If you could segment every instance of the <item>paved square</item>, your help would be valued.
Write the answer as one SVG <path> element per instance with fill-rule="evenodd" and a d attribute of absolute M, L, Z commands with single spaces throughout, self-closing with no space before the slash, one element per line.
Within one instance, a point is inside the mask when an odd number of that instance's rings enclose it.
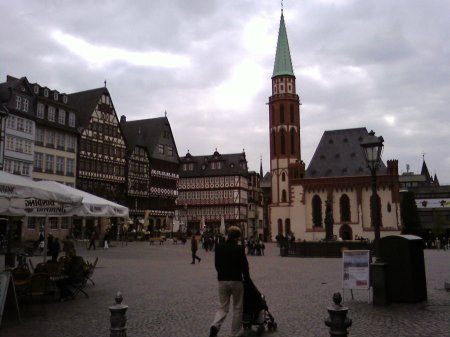
<path fill-rule="evenodd" d="M 22 309 L 23 318 L 21 324 L 11 314 L 4 319 L 0 328 L 0 337 L 109 337 L 109 306 L 113 304 L 116 291 L 122 291 L 125 304 L 129 306 L 127 314 L 127 337 L 197 337 L 208 336 L 209 328 L 217 305 L 217 284 L 213 261 L 213 252 L 198 251 L 202 260 L 200 264 L 191 265 L 190 245 L 174 245 L 167 241 L 164 245 L 150 245 L 144 242 L 134 242 L 124 246 L 113 242 L 110 249 L 87 250 L 80 242 L 77 247 L 79 255 L 92 261 L 99 256 L 99 261 L 93 277 L 96 284 L 87 286 L 88 300 L 81 294 L 74 300 L 66 302 L 49 302 L 43 307 L 38 304 Z M 326 308 L 332 304 L 332 294 L 337 291 L 342 292 L 342 260 L 319 258 L 281 258 L 275 244 L 267 244 L 266 256 L 249 256 L 250 272 L 255 284 L 266 297 L 269 308 L 278 325 L 278 332 L 265 332 L 263 336 L 280 337 L 307 337 L 330 336 L 324 321 L 328 314 Z M 349 316 L 353 321 L 349 336 L 397 337 L 401 336 L 438 337 L 450 336 L 450 292 L 444 291 L 444 282 L 450 280 L 450 251 L 425 251 L 428 294 L 428 302 L 413 304 L 392 304 L 388 307 L 376 308 L 367 303 L 367 292 L 355 292 L 355 300 L 344 303 L 349 307 Z M 227 317 L 226 323 L 219 333 L 219 337 L 229 335 L 231 317 Z M 42 261 L 42 257 L 32 257 L 35 263 Z M 247 336 L 257 336 L 254 328 Z M 351 298 L 346 291 L 346 299 Z"/>

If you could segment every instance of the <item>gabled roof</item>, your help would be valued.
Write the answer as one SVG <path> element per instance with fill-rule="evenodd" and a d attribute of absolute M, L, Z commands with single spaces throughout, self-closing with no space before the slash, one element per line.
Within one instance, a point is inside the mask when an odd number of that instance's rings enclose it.
<path fill-rule="evenodd" d="M 79 126 L 84 128 L 88 126 L 93 112 L 103 94 L 107 94 L 109 97 L 109 91 L 105 86 L 100 88 L 74 93 L 68 95 L 70 104 L 75 107 L 78 111 L 77 120 Z"/>
<path fill-rule="evenodd" d="M 340 177 L 345 176 L 359 176 L 370 175 L 364 155 L 363 151 L 360 145 L 361 141 L 369 134 L 366 128 L 354 128 L 352 129 L 345 129 L 341 130 L 325 131 L 322 137 L 310 163 L 306 171 L 306 178 Z M 384 174 L 387 170 L 385 164 L 381 162 L 377 172 Z"/>
<path fill-rule="evenodd" d="M 274 67 L 273 73 L 272 77 L 283 75 L 288 75 L 295 76 L 294 73 L 292 63 L 287 35 L 283 13 L 281 14 L 277 46 Z"/>
<path fill-rule="evenodd" d="M 435 173 L 433 181 L 433 185 L 436 186 L 440 186 L 437 176 L 437 174 Z"/>
<path fill-rule="evenodd" d="M 127 154 L 131 154 L 136 146 L 140 146 L 146 148 L 150 157 L 178 163 L 179 161 L 178 153 L 169 122 L 167 117 L 161 117 L 157 118 L 153 118 L 141 120 L 127 121 L 121 121 L 121 127 L 124 133 L 124 136 L 127 141 Z M 169 157 L 164 155 L 159 155 L 156 148 L 157 144 L 161 144 L 171 146 L 174 152 L 173 156 Z M 163 135 L 164 130 L 168 130 L 170 133 L 170 138 L 164 138 Z"/>
<path fill-rule="evenodd" d="M 227 176 L 235 175 L 248 176 L 248 170 L 245 152 L 228 154 L 220 154 L 217 150 L 211 155 L 194 156 L 189 153 L 187 153 L 185 157 L 180 157 L 180 164 L 193 163 L 193 170 L 183 170 L 183 165 L 180 166 L 180 178 L 191 177 Z M 219 170 L 217 167 L 213 169 L 212 162 L 220 162 L 221 166 Z"/>
<path fill-rule="evenodd" d="M 421 175 L 424 175 L 427 183 L 432 183 L 432 179 L 427 166 L 425 160 L 423 160 L 422 168 L 421 171 Z"/>
<path fill-rule="evenodd" d="M 28 81 L 26 77 L 21 77 L 20 79 L 9 75 L 7 75 L 7 81 L 0 84 L 0 97 L 1 101 L 5 102 L 9 100 L 11 97 L 11 91 L 16 89 L 17 91 L 19 86 L 23 85 L 27 91 L 29 95 L 34 96 L 34 95 L 31 89 Z"/>

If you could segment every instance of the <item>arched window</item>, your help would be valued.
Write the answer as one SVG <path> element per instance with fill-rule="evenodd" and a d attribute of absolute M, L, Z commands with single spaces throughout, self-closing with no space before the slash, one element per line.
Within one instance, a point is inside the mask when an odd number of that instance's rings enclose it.
<path fill-rule="evenodd" d="M 291 155 L 294 155 L 295 153 L 295 141 L 296 137 L 295 136 L 295 132 L 293 128 L 290 132 L 290 143 Z"/>
<path fill-rule="evenodd" d="M 285 231 L 286 235 L 293 233 L 291 231 L 291 225 L 290 220 L 289 218 L 285 220 Z"/>
<path fill-rule="evenodd" d="M 378 216 L 380 227 L 382 227 L 382 223 L 381 208 L 381 200 L 379 196 L 377 194 L 376 196 L 376 200 L 378 204 L 379 207 L 375 207 L 378 209 Z M 370 200 L 371 219 L 371 225 L 374 226 L 373 221 L 373 195 L 371 195 Z"/>
<path fill-rule="evenodd" d="M 280 219 L 278 219 L 278 225 L 277 223 L 278 227 L 277 225 L 278 229 L 278 233 L 279 235 L 283 235 L 283 227 L 282 220 Z"/>
<path fill-rule="evenodd" d="M 343 194 L 340 199 L 340 210 L 341 222 L 349 222 L 351 221 L 350 202 L 349 197 L 345 194 Z"/>
<path fill-rule="evenodd" d="M 282 174 L 282 181 L 284 182 L 286 180 L 286 176 L 284 172 Z"/>
<path fill-rule="evenodd" d="M 280 134 L 280 146 L 281 154 L 284 155 L 285 155 L 285 133 L 283 130 Z"/>
<path fill-rule="evenodd" d="M 287 202 L 287 195 L 286 190 L 283 189 L 282 192 L 282 202 L 285 202 L 283 203 Z"/>
<path fill-rule="evenodd" d="M 280 122 L 281 124 L 285 123 L 284 109 L 284 105 L 282 103 L 280 106 Z"/>
<path fill-rule="evenodd" d="M 313 226 L 316 227 L 321 227 L 322 225 L 322 205 L 321 198 L 317 195 L 315 195 L 312 200 L 312 210 Z"/>

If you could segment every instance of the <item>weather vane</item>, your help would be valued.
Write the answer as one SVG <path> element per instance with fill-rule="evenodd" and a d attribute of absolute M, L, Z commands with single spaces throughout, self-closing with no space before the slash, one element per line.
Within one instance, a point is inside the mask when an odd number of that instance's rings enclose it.
<path fill-rule="evenodd" d="M 283 13 L 283 0 L 281 0 L 281 10 Z"/>

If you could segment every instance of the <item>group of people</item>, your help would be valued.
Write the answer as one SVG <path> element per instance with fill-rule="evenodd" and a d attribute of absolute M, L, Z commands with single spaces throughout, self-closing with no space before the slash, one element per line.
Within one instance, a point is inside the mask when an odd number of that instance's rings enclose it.
<path fill-rule="evenodd" d="M 92 231 L 90 236 L 89 239 L 89 243 L 88 250 L 92 249 L 95 250 L 96 250 L 96 245 L 97 235 L 95 231 Z M 109 231 L 105 231 L 104 237 L 103 240 L 103 247 L 104 249 L 108 249 L 109 247 L 109 239 L 110 241 L 109 235 Z"/>
<path fill-rule="evenodd" d="M 265 246 L 263 242 L 258 239 L 249 239 L 251 240 L 247 240 L 245 246 L 246 244 L 247 250 L 247 255 L 252 255 L 263 256 L 264 254 Z"/>
<path fill-rule="evenodd" d="M 204 250 L 205 248 L 205 251 L 213 251 L 215 246 L 220 243 L 224 241 L 224 237 L 221 235 L 217 235 L 205 234 L 201 236 L 202 246 Z"/>

